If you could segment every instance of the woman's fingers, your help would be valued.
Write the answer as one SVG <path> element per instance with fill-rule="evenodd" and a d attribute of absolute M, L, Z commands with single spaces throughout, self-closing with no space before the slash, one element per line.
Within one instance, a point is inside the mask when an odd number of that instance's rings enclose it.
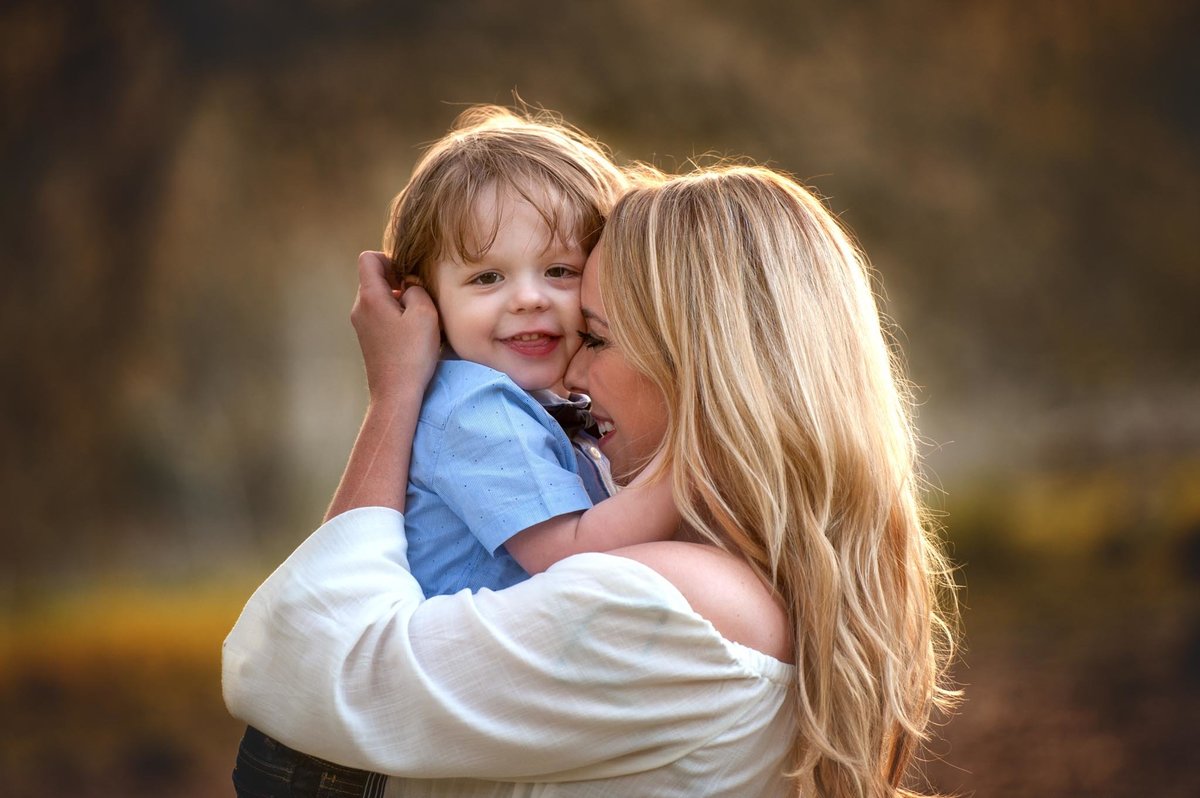
<path fill-rule="evenodd" d="M 359 295 L 363 297 L 380 297 L 390 295 L 392 288 L 387 279 L 389 264 L 385 256 L 381 252 L 365 251 L 359 254 L 358 261 Z"/>
<path fill-rule="evenodd" d="M 440 350 L 441 338 L 440 322 L 436 305 L 424 288 L 418 285 L 410 285 L 401 294 L 399 303 L 403 309 L 402 323 L 405 328 L 405 337 L 416 351 L 410 354 L 417 359 L 431 364 L 435 363 Z"/>
<path fill-rule="evenodd" d="M 388 263 L 386 256 L 382 252 L 374 251 L 362 251 L 358 257 L 358 267 L 360 284 L 376 282 L 381 279 L 384 283 L 388 282 L 386 278 Z"/>
<path fill-rule="evenodd" d="M 398 291 L 388 282 L 389 262 L 381 252 L 366 251 L 360 254 L 358 260 L 359 287 L 350 318 L 357 334 L 367 373 L 368 386 L 374 398 L 387 397 L 409 385 L 415 384 L 423 388 L 436 365 L 440 347 L 440 335 L 438 317 L 435 305 L 423 288 L 412 284 Z"/>
<path fill-rule="evenodd" d="M 398 298 L 402 307 L 406 310 L 413 309 L 423 312 L 437 313 L 432 299 L 424 288 L 415 284 L 409 284 L 402 290 L 398 292 Z"/>

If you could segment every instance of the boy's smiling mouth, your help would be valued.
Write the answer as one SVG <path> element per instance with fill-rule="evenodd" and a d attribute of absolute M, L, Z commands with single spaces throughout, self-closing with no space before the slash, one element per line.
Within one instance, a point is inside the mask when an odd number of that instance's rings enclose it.
<path fill-rule="evenodd" d="M 536 357 L 548 355 L 556 349 L 562 336 L 544 332 L 532 332 L 520 333 L 500 340 L 506 345 L 517 353 L 525 356 Z"/>

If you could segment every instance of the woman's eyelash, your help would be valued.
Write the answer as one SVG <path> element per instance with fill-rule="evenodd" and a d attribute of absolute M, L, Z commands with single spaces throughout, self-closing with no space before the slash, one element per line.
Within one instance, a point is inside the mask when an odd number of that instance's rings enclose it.
<path fill-rule="evenodd" d="M 583 346 L 589 349 L 595 349 L 602 348 L 607 342 L 603 339 L 588 332 L 583 331 L 579 331 L 578 334 L 582 342 Z"/>

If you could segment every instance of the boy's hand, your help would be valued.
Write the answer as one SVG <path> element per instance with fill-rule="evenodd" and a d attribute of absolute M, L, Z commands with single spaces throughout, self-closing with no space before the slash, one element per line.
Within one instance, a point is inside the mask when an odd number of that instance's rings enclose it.
<path fill-rule="evenodd" d="M 440 331 L 436 307 L 423 288 L 413 285 L 395 291 L 387 281 L 388 263 L 383 253 L 368 251 L 360 254 L 358 261 L 359 286 L 351 317 L 362 350 L 371 402 L 387 401 L 406 392 L 418 391 L 421 396 L 436 367 L 440 349 Z"/>

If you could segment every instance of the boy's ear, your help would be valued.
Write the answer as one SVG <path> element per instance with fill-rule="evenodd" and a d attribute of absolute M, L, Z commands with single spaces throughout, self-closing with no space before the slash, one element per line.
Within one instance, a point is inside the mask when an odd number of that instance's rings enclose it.
<path fill-rule="evenodd" d="M 399 284 L 398 288 L 402 292 L 408 288 L 414 286 L 423 288 L 429 295 L 436 306 L 438 301 L 433 285 L 426 284 L 417 274 L 409 272 L 399 279 Z"/>
<path fill-rule="evenodd" d="M 387 269 L 387 279 L 393 290 L 398 290 L 402 291 L 412 286 L 427 288 L 422 281 L 416 274 L 410 273 L 406 273 L 400 268 L 392 263 L 391 268 Z"/>

